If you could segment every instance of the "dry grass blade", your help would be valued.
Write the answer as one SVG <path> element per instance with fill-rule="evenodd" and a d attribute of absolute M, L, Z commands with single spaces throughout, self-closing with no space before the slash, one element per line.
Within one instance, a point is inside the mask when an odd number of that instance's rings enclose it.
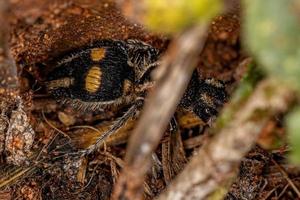
<path fill-rule="evenodd" d="M 71 139 L 69 135 L 66 133 L 62 131 L 57 128 L 50 122 L 48 120 L 45 116 L 44 111 L 42 111 L 42 116 L 45 121 L 47 124 L 48 125 L 59 133 L 65 137 L 69 139 Z"/>
<path fill-rule="evenodd" d="M 20 167 L 16 167 L 12 170 L 5 174 L 1 174 L 0 183 L 0 188 L 9 186 L 10 185 L 18 181 L 20 181 L 21 178 L 23 178 L 27 175 L 35 170 L 37 168 L 34 166 L 30 166 L 28 167 L 24 167 L 26 168 Z M 4 173 L 3 171 L 2 173 Z"/>
<path fill-rule="evenodd" d="M 284 195 L 287 190 L 289 186 L 289 185 L 288 183 L 280 193 L 277 198 L 279 199 Z"/>
<path fill-rule="evenodd" d="M 299 199 L 300 197 L 300 192 L 298 188 L 297 187 L 289 177 L 286 171 L 273 159 L 272 160 L 272 161 L 278 168 L 281 174 L 282 174 L 289 184 L 293 189 L 297 195 Z"/>
<path fill-rule="evenodd" d="M 181 137 L 181 133 L 180 131 L 176 131 L 176 132 L 170 134 L 167 140 L 163 142 L 162 143 L 162 164 L 164 179 L 167 185 L 168 184 L 169 184 L 174 177 L 180 172 L 181 172 L 187 162 L 187 159 L 186 159 L 182 141 Z"/>

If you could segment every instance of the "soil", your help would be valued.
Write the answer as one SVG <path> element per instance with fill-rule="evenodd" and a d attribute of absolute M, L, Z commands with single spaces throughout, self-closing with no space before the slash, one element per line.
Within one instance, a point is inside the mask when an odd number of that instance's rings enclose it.
<path fill-rule="evenodd" d="M 0 173 L 2 177 L 1 181 L 8 177 L 16 178 L 0 189 L 0 199 L 109 199 L 115 182 L 124 164 L 123 160 L 126 150 L 126 142 L 135 123 L 134 119 L 107 141 L 105 146 L 95 154 L 85 158 L 75 158 L 67 154 L 63 157 L 61 152 L 73 152 L 88 145 L 100 134 L 88 127 L 94 126 L 102 132 L 108 129 L 112 122 L 121 114 L 123 110 L 115 111 L 88 113 L 80 113 L 67 106 L 60 105 L 52 99 L 38 83 L 43 77 L 43 71 L 48 64 L 65 53 L 86 45 L 94 41 L 108 38 L 122 40 L 133 38 L 145 41 L 164 52 L 172 38 L 158 34 L 151 33 L 142 26 L 125 19 L 112 0 L 82 0 L 47 0 L 43 1 L 35 0 L 13 0 L 11 7 L 12 16 L 10 20 L 12 31 L 10 41 L 10 50 L 17 65 L 21 83 L 20 88 L 26 106 L 25 111 L 29 117 L 30 123 L 35 133 L 35 140 L 31 156 L 36 161 L 27 163 L 20 167 L 9 165 L 0 159 Z M 297 195 L 291 181 L 296 188 L 300 188 L 300 169 L 288 164 L 286 157 L 287 147 L 285 141 L 285 131 L 280 120 L 282 115 L 271 120 L 263 130 L 257 145 L 253 149 L 243 160 L 240 166 L 239 175 L 227 194 L 226 199 L 296 199 Z M 200 77 L 205 78 L 211 77 L 225 81 L 229 94 L 236 88 L 247 69 L 247 64 L 250 59 L 242 47 L 241 38 L 239 10 L 234 9 L 229 13 L 217 17 L 212 21 L 205 47 L 199 58 L 197 70 Z M 195 117 L 177 110 L 176 116 L 179 126 L 179 130 L 175 135 L 166 133 L 154 155 L 152 170 L 148 173 L 144 186 L 146 199 L 152 199 L 160 193 L 184 167 L 195 151 L 210 138 L 209 127 L 200 123 Z M 273 146 L 274 140 L 281 141 L 280 145 Z"/>

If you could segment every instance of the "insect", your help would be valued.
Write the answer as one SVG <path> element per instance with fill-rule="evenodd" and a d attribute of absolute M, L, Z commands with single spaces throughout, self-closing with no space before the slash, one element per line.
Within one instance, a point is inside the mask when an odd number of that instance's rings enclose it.
<path fill-rule="evenodd" d="M 130 39 L 125 41 L 117 40 L 101 40 L 83 48 L 75 51 L 58 60 L 53 69 L 47 76 L 45 84 L 49 92 L 57 99 L 79 110 L 92 111 L 114 107 L 128 105 L 129 109 L 112 125 L 111 129 L 103 134 L 97 139 L 96 143 L 83 151 L 84 154 L 88 154 L 94 151 L 100 146 L 104 139 L 122 127 L 130 118 L 135 116 L 137 112 L 141 110 L 147 90 L 152 87 L 154 83 L 150 77 L 150 72 L 158 65 L 158 61 L 160 54 L 159 50 L 144 42 Z M 224 102 L 227 96 L 223 82 L 212 79 L 199 79 L 198 75 L 194 72 L 188 87 L 179 105 L 180 107 L 193 112 L 204 122 L 208 122 L 211 118 L 217 114 L 217 110 Z"/>

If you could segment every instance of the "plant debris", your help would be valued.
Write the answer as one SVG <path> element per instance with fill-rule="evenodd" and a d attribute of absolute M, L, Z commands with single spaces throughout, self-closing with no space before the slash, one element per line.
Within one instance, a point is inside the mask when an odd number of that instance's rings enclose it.
<path fill-rule="evenodd" d="M 15 0 L 10 2 L 8 13 L 0 14 L 0 23 L 6 17 L 10 23 L 10 38 L 0 36 L 0 199 L 104 199 L 110 199 L 122 173 L 127 168 L 126 146 L 131 134 L 139 120 L 134 117 L 123 127 L 105 141 L 97 152 L 85 157 L 76 157 L 76 152 L 93 144 L 98 137 L 110 128 L 113 122 L 121 116 L 128 107 L 123 107 L 116 110 L 88 112 L 79 112 L 66 105 L 56 102 L 39 83 L 48 64 L 53 64 L 54 58 L 60 57 L 64 53 L 102 39 L 113 39 L 122 40 L 134 38 L 146 42 L 164 53 L 175 39 L 161 34 L 154 34 L 141 25 L 126 18 L 113 0 Z M 279 100 L 288 99 L 283 109 L 276 109 L 271 113 L 266 113 L 262 110 L 257 110 L 250 120 L 259 125 L 260 129 L 249 130 L 249 134 L 253 133 L 259 138 L 255 146 L 251 145 L 245 150 L 253 149 L 244 157 L 238 168 L 238 162 L 231 163 L 235 170 L 228 174 L 216 173 L 208 177 L 221 183 L 228 176 L 238 173 L 237 177 L 232 178 L 228 192 L 222 184 L 213 195 L 218 198 L 220 194 L 227 199 L 299 199 L 300 177 L 300 168 L 288 163 L 286 156 L 290 150 L 286 142 L 286 132 L 282 120 L 293 104 L 294 96 L 287 98 L 278 96 Z M 206 148 L 216 136 L 214 132 L 215 120 L 206 125 L 194 114 L 178 108 L 173 117 L 177 124 L 177 129 L 171 126 L 165 131 L 156 148 L 149 158 L 152 163 L 141 183 L 143 199 L 159 198 L 161 193 L 172 186 L 174 179 L 189 166 L 195 155 L 204 155 Z M 200 78 L 215 78 L 224 81 L 228 93 L 232 94 L 248 71 L 249 65 L 256 66 L 241 45 L 241 30 L 240 8 L 238 7 L 216 17 L 209 26 L 202 52 L 198 55 L 196 69 Z M 211 170 L 215 170 L 223 165 L 214 166 L 211 162 L 205 165 L 211 165 Z M 158 78 L 163 72 L 159 71 L 152 76 Z M 234 123 L 232 132 L 241 127 Z M 243 144 L 237 143 L 235 148 L 243 148 Z M 6 37 L 9 33 L 0 28 Z M 259 120 L 267 114 L 267 120 Z M 237 117 L 236 121 L 241 120 L 242 114 Z M 243 100 L 240 105 L 247 105 Z M 253 135 L 249 135 L 244 141 Z"/>

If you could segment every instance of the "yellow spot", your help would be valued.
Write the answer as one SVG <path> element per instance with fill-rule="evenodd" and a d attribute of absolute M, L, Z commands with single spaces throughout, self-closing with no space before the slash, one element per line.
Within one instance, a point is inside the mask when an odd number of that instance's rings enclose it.
<path fill-rule="evenodd" d="M 97 92 L 100 87 L 101 83 L 101 79 L 102 73 L 100 67 L 96 66 L 94 66 L 90 68 L 86 76 L 85 81 L 85 88 L 87 91 L 92 93 Z"/>
<path fill-rule="evenodd" d="M 196 114 L 190 111 L 181 109 L 178 113 L 178 119 L 177 119 L 180 126 L 178 127 L 181 127 L 189 129 L 194 127 L 197 126 L 201 125 L 201 126 L 206 124 L 203 120 L 199 118 Z"/>
<path fill-rule="evenodd" d="M 102 60 L 105 56 L 106 50 L 103 48 L 94 48 L 92 49 L 91 50 L 91 59 L 94 61 L 98 61 Z"/>

